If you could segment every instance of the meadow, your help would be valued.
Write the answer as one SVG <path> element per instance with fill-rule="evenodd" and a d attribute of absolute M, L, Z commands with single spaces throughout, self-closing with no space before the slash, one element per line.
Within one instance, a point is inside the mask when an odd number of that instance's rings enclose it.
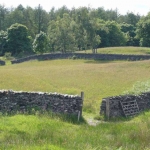
<path fill-rule="evenodd" d="M 89 112 L 99 114 L 99 108 L 101 100 L 106 97 L 111 96 L 123 94 L 123 93 L 131 88 L 137 82 L 148 81 L 150 74 L 150 70 L 148 69 L 150 66 L 150 61 L 127 62 L 123 61 L 110 62 L 106 62 L 90 60 L 77 60 L 67 59 L 65 60 L 38 61 L 32 61 L 24 63 L 13 65 L 1 66 L 0 72 L 1 76 L 0 83 L 0 89 L 9 89 L 23 91 L 34 91 L 51 92 L 55 92 L 67 94 L 80 95 L 81 91 L 84 91 L 85 95 L 84 106 L 83 108 L 85 112 Z"/>
<path fill-rule="evenodd" d="M 19 64 L 12 65 L 0 66 L 0 89 L 10 89 L 18 91 L 31 91 L 54 92 L 79 95 L 82 90 L 85 94 L 83 110 L 83 116 L 86 121 L 76 122 L 71 121 L 73 120 L 64 119 L 59 116 L 54 116 L 51 114 L 40 114 L 36 113 L 32 115 L 27 115 L 17 114 L 13 116 L 5 115 L 0 114 L 0 150 L 34 150 L 91 150 L 146 150 L 150 149 L 149 138 L 150 140 L 150 112 L 145 112 L 133 118 L 110 121 L 101 120 L 97 126 L 91 126 L 86 122 L 87 117 L 99 116 L 99 109 L 102 98 L 115 95 L 121 95 L 129 92 L 139 94 L 136 92 L 149 91 L 150 83 L 150 60 L 133 62 L 129 61 L 105 61 L 83 60 L 78 60 L 66 59 L 64 60 L 55 60 L 39 61 L 35 60 Z"/>

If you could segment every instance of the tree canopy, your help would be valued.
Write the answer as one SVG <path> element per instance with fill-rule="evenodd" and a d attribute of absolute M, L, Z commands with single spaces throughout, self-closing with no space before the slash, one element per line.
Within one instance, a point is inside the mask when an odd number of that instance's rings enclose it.
<path fill-rule="evenodd" d="M 45 33 L 41 31 L 40 32 L 40 33 L 36 35 L 36 36 L 33 43 L 33 51 L 37 53 L 41 53 L 41 54 L 48 51 L 48 41 L 46 33 Z"/>
<path fill-rule="evenodd" d="M 8 29 L 7 34 L 8 32 L 7 39 L 7 46 L 6 50 L 7 52 L 11 52 L 13 56 L 14 55 L 19 54 L 19 53 L 24 52 L 30 52 L 32 49 L 31 42 L 31 38 L 28 34 L 28 30 L 27 27 L 21 24 L 16 23 L 16 24 L 11 25 Z"/>
<path fill-rule="evenodd" d="M 43 9 L 40 5 L 34 8 L 29 7 L 31 6 L 24 7 L 21 5 L 15 8 L 7 8 L 3 5 L 0 5 L 0 54 L 4 54 L 6 52 L 10 52 L 14 55 L 21 53 L 34 51 L 36 53 L 53 52 L 60 51 L 64 53 L 67 52 L 77 50 L 85 50 L 91 48 L 94 54 L 97 48 L 103 47 L 120 46 L 150 46 L 150 13 L 145 16 L 141 16 L 132 12 L 128 12 L 124 15 L 119 14 L 118 9 L 112 10 L 106 10 L 102 7 L 95 9 L 88 7 L 83 7 L 68 9 L 65 5 L 58 9 L 53 8 L 48 12 Z"/>

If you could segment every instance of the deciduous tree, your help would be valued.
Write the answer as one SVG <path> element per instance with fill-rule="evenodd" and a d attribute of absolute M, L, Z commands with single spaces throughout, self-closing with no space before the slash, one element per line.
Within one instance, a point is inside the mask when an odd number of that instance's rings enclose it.
<path fill-rule="evenodd" d="M 6 31 L 2 31 L 1 29 L 0 34 L 0 55 L 4 55 L 6 46 L 7 34 L 7 32 Z"/>
<path fill-rule="evenodd" d="M 138 22 L 137 26 L 137 30 L 136 33 L 137 31 L 137 36 L 140 40 L 140 46 L 150 47 L 150 12 L 146 17 L 140 18 L 142 19 Z"/>
<path fill-rule="evenodd" d="M 22 52 L 24 53 L 25 52 L 31 52 L 32 50 L 31 38 L 28 34 L 28 28 L 25 26 L 21 24 L 16 23 L 16 24 L 11 25 L 9 29 L 8 27 L 7 45 L 7 51 L 12 53 L 12 55 L 17 55 Z"/>
<path fill-rule="evenodd" d="M 34 52 L 43 54 L 44 53 L 48 51 L 48 41 L 46 33 L 45 33 L 41 31 L 39 34 L 37 34 L 34 40 L 33 44 L 33 48 Z"/>

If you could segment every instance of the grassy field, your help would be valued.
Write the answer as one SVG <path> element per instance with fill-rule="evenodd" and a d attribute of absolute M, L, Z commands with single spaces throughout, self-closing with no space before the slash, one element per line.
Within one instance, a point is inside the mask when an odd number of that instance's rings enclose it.
<path fill-rule="evenodd" d="M 97 52 L 99 53 L 108 54 L 138 54 L 136 55 L 140 54 L 141 55 L 150 54 L 150 48 L 144 47 L 110 47 L 106 48 L 99 48 Z M 84 52 L 88 53 L 92 53 L 92 50 L 88 50 L 84 51 L 79 51 L 77 52 L 86 53 Z"/>
<path fill-rule="evenodd" d="M 29 91 L 38 91 L 49 92 L 53 92 L 80 95 L 81 90 L 85 92 L 84 111 L 88 112 L 97 113 L 98 115 L 99 110 L 99 106 L 102 98 L 121 94 L 125 91 L 129 90 L 137 81 L 147 81 L 150 77 L 150 61 L 126 62 L 122 61 L 112 62 L 106 62 L 87 60 L 54 60 L 50 61 L 33 61 L 15 65 L 0 66 L 0 71 L 1 76 L 0 81 L 0 89 L 7 89 Z"/>
<path fill-rule="evenodd" d="M 90 126 L 87 124 L 74 124 L 60 120 L 59 118 L 51 118 L 50 116 L 26 115 L 4 116 L 0 116 L 0 149 L 3 150 L 46 150 L 106 150 L 146 150 L 150 149 L 149 138 L 150 140 L 150 112 L 147 112 L 131 120 L 122 121 L 118 122 L 103 122 L 96 126 Z"/>
<path fill-rule="evenodd" d="M 150 60 L 133 62 L 119 61 L 109 62 L 89 60 L 75 60 L 67 59 L 65 60 L 39 61 L 34 61 L 13 65 L 0 66 L 0 89 L 13 89 L 11 90 L 54 92 L 70 94 L 80 94 L 81 90 L 85 92 L 85 97 L 83 111 L 83 115 L 86 119 L 87 114 L 90 113 L 94 116 L 99 114 L 99 108 L 102 98 L 110 96 L 123 94 L 124 92 L 129 91 L 133 92 L 139 90 L 148 90 L 150 82 Z M 76 124 L 66 120 L 64 120 L 59 117 L 53 117 L 50 115 L 41 115 L 37 114 L 33 115 L 26 115 L 4 116 L 0 114 L 0 150 L 33 150 L 84 150 L 140 150 L 146 150 L 150 149 L 149 138 L 150 140 L 150 112 L 146 112 L 132 119 L 114 122 L 113 121 L 107 122 L 102 122 L 96 126 L 90 126 L 86 123 Z"/>

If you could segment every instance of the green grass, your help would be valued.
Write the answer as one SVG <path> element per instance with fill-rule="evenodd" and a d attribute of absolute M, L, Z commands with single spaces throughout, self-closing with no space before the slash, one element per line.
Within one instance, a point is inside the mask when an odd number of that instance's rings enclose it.
<path fill-rule="evenodd" d="M 23 91 L 36 91 L 51 92 L 55 92 L 67 94 L 76 94 L 80 95 L 81 90 L 85 92 L 84 106 L 83 111 L 90 112 L 98 114 L 99 112 L 99 108 L 101 100 L 105 97 L 119 95 L 130 89 L 137 81 L 141 82 L 146 81 L 150 78 L 150 60 L 145 61 L 131 62 L 120 61 L 112 62 L 106 62 L 87 60 L 53 60 L 51 61 L 32 61 L 20 64 L 3 66 L 0 67 L 0 75 L 1 73 L 0 82 L 0 89 L 9 89 Z"/>
<path fill-rule="evenodd" d="M 99 48 L 97 52 L 99 53 L 106 54 L 135 54 L 139 55 L 139 54 L 141 55 L 150 54 L 150 48 L 146 47 L 134 47 L 128 46 L 130 47 L 113 47 L 103 48 Z M 92 53 L 92 50 L 88 50 L 84 51 L 79 51 L 77 52 L 86 53 L 84 52 L 88 53 Z"/>
<path fill-rule="evenodd" d="M 9 89 L 27 91 L 33 91 L 54 92 L 72 94 L 80 94 L 81 90 L 85 92 L 83 112 L 84 118 L 98 118 L 99 108 L 102 98 L 110 96 L 123 94 L 126 91 L 133 93 L 144 91 L 149 91 L 150 83 L 150 60 L 133 62 L 119 61 L 105 61 L 83 60 L 75 60 L 68 59 L 64 60 L 40 61 L 33 61 L 12 65 L 0 66 L 0 89 Z M 68 119 L 58 116 L 53 116 L 49 114 L 41 114 L 35 113 L 35 115 L 23 115 L 19 114 L 12 116 L 2 116 L 0 113 L 0 150 L 75 150 L 146 150 L 150 149 L 149 138 L 150 140 L 150 112 L 146 112 L 134 118 L 106 122 L 102 121 L 98 126 L 90 126 L 84 122 L 79 123 L 72 119 Z M 90 111 L 93 114 L 89 114 Z"/>
<path fill-rule="evenodd" d="M 12 150 L 33 150 L 31 149 L 40 150 L 99 150 L 140 150 L 149 149 L 150 147 L 149 141 L 150 137 L 150 112 L 146 112 L 131 120 L 126 121 L 114 122 L 106 122 L 102 123 L 95 127 L 84 124 L 78 125 L 62 121 L 58 118 L 51 118 L 50 116 L 26 115 L 4 116 L 0 116 L 0 149 L 3 150 L 11 149 Z"/>

